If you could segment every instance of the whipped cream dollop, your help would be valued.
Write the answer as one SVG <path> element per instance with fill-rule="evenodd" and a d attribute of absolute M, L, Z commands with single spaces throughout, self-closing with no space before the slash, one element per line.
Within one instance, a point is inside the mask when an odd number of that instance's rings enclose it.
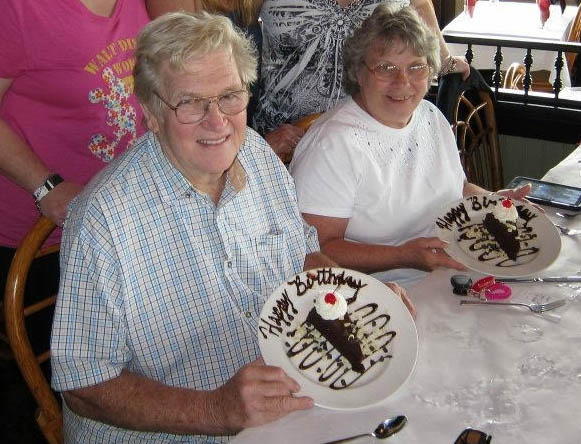
<path fill-rule="evenodd" d="M 516 208 L 511 199 L 505 198 L 500 202 L 496 205 L 492 213 L 495 218 L 499 221 L 503 223 L 511 222 L 516 223 L 518 219 L 518 213 Z"/>
<path fill-rule="evenodd" d="M 336 291 L 332 292 L 325 291 L 319 294 L 314 303 L 317 312 L 324 320 L 333 320 L 342 319 L 345 315 L 347 311 L 347 303 L 344 297 Z"/>

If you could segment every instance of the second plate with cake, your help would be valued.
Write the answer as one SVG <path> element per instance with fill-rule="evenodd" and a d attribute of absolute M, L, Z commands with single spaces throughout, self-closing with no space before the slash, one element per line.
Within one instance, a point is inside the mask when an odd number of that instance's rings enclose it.
<path fill-rule="evenodd" d="M 353 409 L 367 406 L 380 402 L 395 392 L 407 380 L 415 365 L 418 347 L 417 333 L 413 319 L 400 298 L 384 284 L 372 277 L 359 272 L 340 268 L 323 268 L 296 275 L 280 286 L 269 298 L 262 309 L 258 331 L 260 349 L 267 364 L 281 367 L 302 386 L 300 394 L 312 397 L 318 406 L 335 409 Z M 342 350 L 348 359 L 338 349 Z"/>
<path fill-rule="evenodd" d="M 559 254 L 561 243 L 559 234 L 550 220 L 540 211 L 528 203 L 520 201 L 511 201 L 500 195 L 491 194 L 472 196 L 459 200 L 442 211 L 436 222 L 437 236 L 448 243 L 446 253 L 472 270 L 500 277 L 520 277 L 540 272 L 552 264 Z"/>

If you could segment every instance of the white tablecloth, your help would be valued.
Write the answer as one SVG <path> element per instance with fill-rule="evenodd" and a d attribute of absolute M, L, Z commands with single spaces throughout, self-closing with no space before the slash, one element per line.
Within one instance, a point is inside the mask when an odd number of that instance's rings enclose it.
<path fill-rule="evenodd" d="M 581 284 L 512 284 L 514 301 L 540 302 L 565 297 L 572 298 L 567 305 L 544 316 L 534 314 L 523 308 L 471 306 L 459 306 L 459 297 L 453 294 L 449 280 L 454 271 L 437 270 L 408 291 L 418 310 L 416 322 L 419 340 L 418 360 L 414 371 L 405 385 L 381 404 L 356 411 L 334 411 L 316 407 L 308 411 L 296 412 L 271 424 L 242 431 L 232 442 L 237 443 L 320 443 L 373 429 L 379 421 L 397 414 L 407 414 L 409 424 L 386 442 L 413 444 L 450 444 L 465 427 L 472 426 L 493 435 L 492 443 L 577 444 L 581 442 L 581 425 L 578 418 L 581 401 Z M 563 237 L 560 258 L 542 275 L 575 274 L 581 271 L 581 236 Z M 545 179 L 560 179 L 573 185 L 580 185 L 581 148 L 548 173 Z M 572 227 L 581 228 L 581 217 L 565 222 Z M 554 209 L 547 209 L 549 217 L 555 220 Z M 467 273 L 477 278 L 477 273 Z"/>
<path fill-rule="evenodd" d="M 542 179 L 551 182 L 569 185 L 577 187 L 581 187 L 581 144 L 568 156 L 556 166 L 548 171 Z"/>
<path fill-rule="evenodd" d="M 570 24 L 575 17 L 578 8 L 568 5 L 562 14 L 559 5 L 550 5 L 550 17 L 541 29 L 539 10 L 535 3 L 525 3 L 500 1 L 495 3 L 479 0 L 476 5 L 473 17 L 469 17 L 466 13 L 462 13 L 458 16 L 443 29 L 443 35 L 458 32 L 478 37 L 491 37 L 507 39 L 514 38 L 523 38 L 532 40 L 539 39 L 557 42 L 566 40 Z M 473 45 L 474 59 L 471 64 L 478 69 L 495 69 L 494 56 L 497 47 Z M 554 65 L 557 53 L 553 52 L 532 50 L 533 61 L 532 71 L 546 70 L 551 72 L 551 82 L 554 77 Z M 501 70 L 506 70 L 512 62 L 523 62 L 526 50 L 522 49 L 502 47 L 503 59 Z M 464 44 L 447 44 L 453 55 L 465 55 L 468 46 Z M 565 65 L 561 72 L 561 79 L 564 86 L 570 86 L 570 79 L 565 59 L 562 59 Z"/>

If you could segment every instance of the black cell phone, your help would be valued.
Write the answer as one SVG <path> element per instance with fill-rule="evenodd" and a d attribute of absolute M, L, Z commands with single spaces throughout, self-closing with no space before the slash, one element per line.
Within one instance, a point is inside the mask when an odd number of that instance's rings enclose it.
<path fill-rule="evenodd" d="M 527 196 L 528 200 L 541 204 L 566 209 L 572 211 L 581 211 L 581 188 L 558 184 L 521 176 L 516 176 L 507 186 L 507 188 L 512 188 L 524 185 L 528 183 L 532 183 L 532 190 Z"/>

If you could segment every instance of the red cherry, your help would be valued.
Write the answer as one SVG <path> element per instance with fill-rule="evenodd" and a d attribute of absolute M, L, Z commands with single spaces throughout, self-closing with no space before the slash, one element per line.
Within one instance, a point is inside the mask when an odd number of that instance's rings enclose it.
<path fill-rule="evenodd" d="M 332 293 L 327 293 L 325 296 L 325 303 L 332 305 L 334 305 L 335 304 L 337 299 L 335 295 Z"/>
<path fill-rule="evenodd" d="M 506 199 L 502 200 L 502 206 L 506 208 L 510 208 L 512 205 L 512 203 L 510 199 Z"/>

